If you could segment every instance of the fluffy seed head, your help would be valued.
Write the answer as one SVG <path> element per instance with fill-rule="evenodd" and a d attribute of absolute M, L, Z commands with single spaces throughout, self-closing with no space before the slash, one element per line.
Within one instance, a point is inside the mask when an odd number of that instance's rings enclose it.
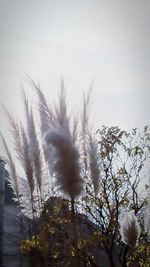
<path fill-rule="evenodd" d="M 120 224 L 120 232 L 122 239 L 123 243 L 131 247 L 135 247 L 138 243 L 138 241 L 140 234 L 140 226 L 137 220 L 137 218 L 134 213 L 130 212 L 132 213 L 127 214 Z"/>
<path fill-rule="evenodd" d="M 62 191 L 66 194 L 67 194 L 73 199 L 78 196 L 81 192 L 82 188 L 82 180 L 80 176 L 79 154 L 74 144 L 69 137 L 63 128 L 60 128 L 59 131 L 52 130 L 47 133 L 45 137 L 45 141 L 46 145 L 51 145 L 55 148 L 55 152 L 53 155 L 53 171 L 55 174 L 56 180 L 56 184 L 59 188 Z"/>

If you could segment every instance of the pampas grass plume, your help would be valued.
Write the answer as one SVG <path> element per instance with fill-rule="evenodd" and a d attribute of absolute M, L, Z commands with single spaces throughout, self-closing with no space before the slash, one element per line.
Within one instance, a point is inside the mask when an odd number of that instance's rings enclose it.
<path fill-rule="evenodd" d="M 133 247 L 137 246 L 139 237 L 140 235 L 140 226 L 138 222 L 137 218 L 133 212 L 128 213 L 130 214 L 125 215 L 125 217 L 120 224 L 120 232 L 122 239 L 123 243 L 129 246 L 129 247 Z"/>
<path fill-rule="evenodd" d="M 96 197 L 98 193 L 100 188 L 100 179 L 101 175 L 100 170 L 100 159 L 99 161 L 100 156 L 98 154 L 98 150 L 96 140 L 93 139 L 92 136 L 89 136 L 89 148 L 88 152 L 89 156 L 89 163 L 91 179 L 93 184 L 95 195 Z"/>
<path fill-rule="evenodd" d="M 51 145 L 56 149 L 56 153 L 54 154 L 53 163 L 53 168 L 56 178 L 56 184 L 59 188 L 64 193 L 68 195 L 73 199 L 79 195 L 81 193 L 82 189 L 82 179 L 80 175 L 79 153 L 78 153 L 77 149 L 74 145 L 73 141 L 71 139 L 67 134 L 63 128 L 60 128 L 59 131 L 52 130 L 47 133 L 45 137 L 45 144 L 47 145 Z"/>

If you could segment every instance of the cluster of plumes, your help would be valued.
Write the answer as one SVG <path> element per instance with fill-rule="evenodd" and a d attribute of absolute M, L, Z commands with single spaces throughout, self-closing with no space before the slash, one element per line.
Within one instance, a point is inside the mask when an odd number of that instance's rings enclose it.
<path fill-rule="evenodd" d="M 14 141 L 14 145 L 17 156 L 23 168 L 28 186 L 30 194 L 31 201 L 34 201 L 39 195 L 44 200 L 42 193 L 42 187 L 46 187 L 45 178 L 43 170 L 48 166 L 51 179 L 58 190 L 67 195 L 73 200 L 80 195 L 83 189 L 83 182 L 84 178 L 82 170 L 84 163 L 89 170 L 89 171 L 95 194 L 96 196 L 98 194 L 100 186 L 100 165 L 98 151 L 96 141 L 91 133 L 89 126 L 89 110 L 91 94 L 91 88 L 86 98 L 83 98 L 83 106 L 81 114 L 77 117 L 68 115 L 66 99 L 66 94 L 63 82 L 62 82 L 59 96 L 58 103 L 50 107 L 48 105 L 44 95 L 39 85 L 35 83 L 30 79 L 30 82 L 34 89 L 38 98 L 38 109 L 40 117 L 40 127 L 42 142 L 40 143 L 38 138 L 32 109 L 24 92 L 23 93 L 23 99 L 26 121 L 25 127 L 21 122 L 16 121 L 12 115 L 6 110 L 11 126 L 11 130 Z M 22 193 L 20 193 L 20 179 L 17 174 L 15 166 L 4 138 L 2 138 L 11 173 L 11 180 L 14 191 L 18 199 Z M 51 191 L 47 190 L 47 199 L 48 195 Z M 43 192 L 46 191 L 44 188 Z"/>
<path fill-rule="evenodd" d="M 70 119 L 67 113 L 66 95 L 65 90 L 63 83 L 62 84 L 58 104 L 54 107 L 53 111 L 49 109 L 43 94 L 37 86 L 36 88 L 39 98 L 39 106 L 41 121 L 41 130 L 43 137 L 44 142 L 43 143 L 44 152 L 45 158 L 48 164 L 51 176 L 55 176 L 55 184 L 60 191 L 74 199 L 79 196 L 82 190 L 83 185 L 83 181 L 81 176 L 80 165 L 80 155 L 77 144 L 77 123 L 74 118 L 73 128 L 71 130 L 71 124 Z M 49 129 L 45 131 L 44 129 Z"/>
<path fill-rule="evenodd" d="M 18 200 L 26 214 L 26 209 L 29 210 L 31 206 L 31 202 L 36 202 L 35 207 L 39 201 L 33 201 L 38 198 L 38 193 L 40 196 L 42 184 L 43 168 L 43 163 L 40 146 L 37 136 L 33 115 L 33 111 L 29 106 L 29 104 L 24 92 L 23 93 L 23 101 L 25 110 L 25 114 L 26 122 L 24 126 L 21 122 L 19 122 L 5 109 L 8 118 L 10 123 L 11 129 L 10 128 L 14 143 L 14 148 L 17 155 L 17 159 L 19 160 L 25 176 L 27 183 L 22 183 L 22 178 L 18 175 L 15 164 L 13 160 L 10 152 L 5 140 L 3 136 L 2 137 L 3 146 L 5 151 L 7 164 L 8 163 L 10 175 L 10 184 L 12 187 L 17 198 L 17 202 Z M 29 205 L 24 206 L 28 197 L 30 203 Z"/>
<path fill-rule="evenodd" d="M 95 196 L 98 193 L 100 185 L 100 174 L 99 157 L 96 142 L 90 133 L 89 124 L 89 110 L 91 94 L 91 87 L 86 98 L 84 95 L 83 101 L 83 105 L 82 112 L 80 116 L 80 126 L 76 116 L 73 118 L 68 115 L 67 109 L 66 98 L 66 94 L 63 82 L 62 82 L 60 94 L 58 103 L 53 109 L 48 107 L 46 100 L 39 86 L 33 84 L 35 88 L 39 98 L 39 107 L 41 122 L 41 131 L 43 136 L 44 142 L 44 152 L 45 158 L 48 164 L 51 176 L 55 176 L 55 183 L 62 192 L 69 195 L 71 198 L 75 198 L 81 193 L 83 185 L 83 178 L 81 168 L 86 161 L 86 167 L 89 167 L 92 181 L 94 186 Z"/>
<path fill-rule="evenodd" d="M 140 226 L 138 222 L 137 218 L 133 212 L 129 212 L 131 213 L 125 215 L 125 218 L 121 221 L 120 226 L 120 232 L 122 240 L 122 242 L 130 247 L 134 247 L 137 246 L 140 234 Z"/>

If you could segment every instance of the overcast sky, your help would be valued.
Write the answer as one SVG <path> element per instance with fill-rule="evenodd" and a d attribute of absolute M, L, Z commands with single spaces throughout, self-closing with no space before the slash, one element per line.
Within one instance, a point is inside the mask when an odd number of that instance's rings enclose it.
<path fill-rule="evenodd" d="M 68 94 L 68 101 L 71 107 L 78 106 L 81 101 L 82 91 L 88 89 L 93 78 L 94 80 L 94 111 L 95 121 L 98 127 L 103 124 L 108 125 L 118 125 L 127 129 L 134 127 L 141 127 L 150 122 L 149 110 L 150 98 L 150 0 L 96 0 L 44 0 L 0 0 L 0 94 L 1 98 L 0 102 L 7 106 L 12 111 L 21 117 L 22 115 L 22 103 L 20 99 L 20 82 L 24 80 L 24 72 L 27 72 L 35 81 L 39 80 L 45 94 L 50 101 L 56 97 L 56 93 L 59 88 L 61 76 L 65 77 L 64 78 Z M 7 125 L 3 114 L 1 114 L 0 130 L 4 133 Z M 35 97 L 31 88 L 27 88 L 31 103 L 35 103 Z"/>

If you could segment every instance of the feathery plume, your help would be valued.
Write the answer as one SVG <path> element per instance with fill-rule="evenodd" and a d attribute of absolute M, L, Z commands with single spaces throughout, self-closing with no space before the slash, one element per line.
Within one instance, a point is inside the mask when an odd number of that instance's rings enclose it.
<path fill-rule="evenodd" d="M 138 240 L 140 235 L 140 226 L 137 220 L 137 218 L 133 212 L 130 212 L 130 213 L 126 215 L 122 222 L 120 224 L 120 232 L 122 239 L 123 243 L 131 247 L 134 247 L 138 244 Z"/>
<path fill-rule="evenodd" d="M 54 116 L 52 110 L 48 106 L 44 95 L 41 89 L 40 90 L 40 86 L 38 85 L 33 81 L 32 80 L 32 84 L 38 96 L 38 102 L 39 102 L 38 104 L 40 117 L 41 125 L 41 132 L 43 137 L 45 134 L 49 129 L 54 122 L 54 118 L 53 118 Z"/>
<path fill-rule="evenodd" d="M 12 135 L 14 143 L 14 148 L 17 154 L 17 158 L 22 161 L 22 150 L 21 139 L 21 135 L 18 123 L 17 122 L 13 115 L 3 106 L 3 108 L 9 120 L 10 124 L 10 132 Z"/>
<path fill-rule="evenodd" d="M 81 119 L 82 126 L 82 130 L 83 138 L 87 133 L 88 135 L 89 127 L 89 112 L 91 101 L 91 97 L 93 89 L 92 88 L 92 83 L 88 92 L 87 96 L 86 97 L 84 93 L 83 98 L 83 107 Z"/>
<path fill-rule="evenodd" d="M 88 149 L 89 157 L 89 163 L 91 179 L 94 187 L 95 196 L 97 196 L 98 193 L 100 188 L 100 159 L 99 161 L 100 156 L 98 154 L 98 150 L 96 141 L 91 137 L 93 136 L 89 136 L 89 151 Z"/>
<path fill-rule="evenodd" d="M 91 98 L 92 90 L 92 84 L 90 88 L 90 89 L 87 95 L 88 96 L 83 95 L 83 108 L 81 116 L 81 143 L 84 164 L 86 169 L 87 167 L 88 162 L 87 164 L 88 145 L 89 129 L 89 111 Z"/>
<path fill-rule="evenodd" d="M 1 136 L 3 145 L 6 155 L 7 159 L 6 157 L 6 163 L 7 161 L 10 171 L 10 179 L 11 177 L 10 181 L 11 187 L 12 187 L 15 194 L 18 200 L 19 198 L 19 185 L 17 173 L 15 165 L 12 159 L 12 157 L 7 145 L 5 140 L 2 134 L 0 134 Z"/>
<path fill-rule="evenodd" d="M 41 133 L 43 140 L 46 133 L 51 129 L 53 129 L 56 124 L 54 119 L 54 115 L 49 106 L 48 108 L 47 102 L 43 93 L 39 85 L 34 82 L 29 76 L 28 78 L 30 83 L 33 87 L 38 97 L 38 107 L 40 118 L 40 123 Z M 53 154 L 51 150 L 53 150 L 52 146 L 50 145 L 44 146 L 44 145 L 43 141 L 42 144 L 45 160 L 48 164 L 49 172 L 51 177 L 53 176 L 52 167 L 51 169 L 52 163 L 52 154 Z M 39 174 L 40 168 L 38 172 L 37 171 L 38 177 L 37 175 L 39 187 L 40 186 L 41 188 L 40 176 Z M 43 175 L 43 170 L 42 172 L 42 177 Z M 37 165 L 40 166 L 40 164 Z M 39 156 L 39 153 L 38 154 Z"/>
<path fill-rule="evenodd" d="M 72 135 L 73 141 L 76 142 L 78 137 L 78 121 L 76 117 L 74 116 L 73 126 Z"/>
<path fill-rule="evenodd" d="M 66 91 L 64 86 L 64 82 L 62 80 L 61 87 L 58 99 L 58 105 L 55 105 L 54 115 L 55 119 L 55 124 L 56 122 L 55 128 L 57 127 L 61 127 L 65 129 L 65 130 L 68 134 L 69 136 L 70 134 L 70 118 L 68 117 L 67 110 L 66 95 Z"/>
<path fill-rule="evenodd" d="M 42 176 L 42 160 L 40 150 L 39 144 L 36 133 L 35 126 L 34 122 L 32 109 L 31 109 L 29 121 L 29 132 L 30 148 L 31 158 L 33 165 L 34 172 L 35 178 L 37 182 L 37 184 L 40 190 L 41 190 Z"/>
<path fill-rule="evenodd" d="M 25 131 L 23 127 L 24 126 L 20 126 L 21 130 L 22 140 L 22 154 L 23 152 L 22 157 L 22 166 L 25 172 L 31 192 L 31 194 L 33 194 L 34 188 L 34 182 L 33 169 L 31 155 L 30 151 L 30 147 L 28 139 Z"/>
<path fill-rule="evenodd" d="M 26 134 L 25 130 L 21 124 L 21 122 L 19 126 L 12 114 L 9 113 L 4 106 L 4 109 L 10 122 L 11 130 L 10 130 L 14 140 L 15 150 L 17 154 L 17 157 L 20 161 L 25 173 L 26 174 L 30 189 L 33 194 L 34 186 L 33 171 L 31 155 L 30 154 L 30 147 L 27 135 Z M 24 92 L 23 90 L 23 97 L 25 109 L 26 117 L 28 128 L 29 129 L 31 130 L 29 125 L 30 123 L 30 116 L 28 104 L 28 101 Z"/>
<path fill-rule="evenodd" d="M 28 158 L 29 156 L 31 160 L 30 169 L 30 171 L 32 167 L 32 172 L 34 172 L 34 175 L 38 186 L 41 191 L 42 175 L 42 161 L 39 144 L 37 137 L 36 132 L 32 109 L 30 110 L 29 111 L 29 106 L 27 98 L 23 90 L 23 96 L 25 111 L 27 124 L 28 138 L 25 138 L 25 131 L 22 132 L 25 141 L 28 146 Z M 33 176 L 33 173 L 32 174 Z"/>
<path fill-rule="evenodd" d="M 82 180 L 80 176 L 79 154 L 71 138 L 62 127 L 61 129 L 60 127 L 59 131 L 52 130 L 48 132 L 46 136 L 45 137 L 45 141 L 46 145 L 50 145 L 50 144 L 56 149 L 55 154 L 53 160 L 53 170 L 55 174 L 56 178 L 56 184 L 59 188 L 62 191 L 66 194 L 67 194 L 73 199 L 78 196 L 81 192 L 82 188 Z"/>
<path fill-rule="evenodd" d="M 29 106 L 28 100 L 24 90 L 22 92 L 23 97 L 24 111 L 25 109 L 26 122 L 28 129 L 28 133 L 30 129 L 29 130 L 30 125 L 29 127 L 30 123 L 30 119 Z"/>

